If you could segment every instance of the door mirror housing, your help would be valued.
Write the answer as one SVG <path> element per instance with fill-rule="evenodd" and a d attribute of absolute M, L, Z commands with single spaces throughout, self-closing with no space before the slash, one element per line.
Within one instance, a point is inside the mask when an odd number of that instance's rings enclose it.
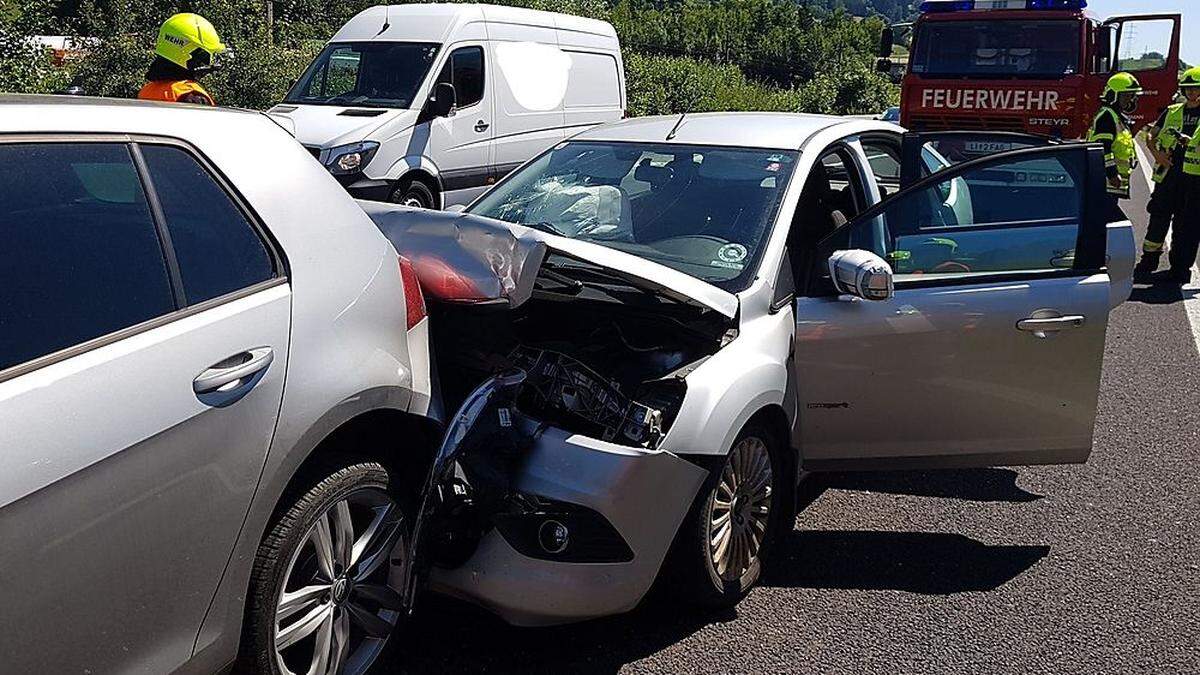
<path fill-rule="evenodd" d="M 876 68 L 877 72 L 890 76 L 893 71 L 894 65 L 893 61 L 888 58 L 879 58 L 876 63 Z"/>
<path fill-rule="evenodd" d="M 874 253 L 858 249 L 834 252 L 827 261 L 831 279 L 837 292 L 842 295 L 847 295 L 871 301 L 885 301 L 894 297 L 894 275 L 891 266 L 882 258 Z"/>
<path fill-rule="evenodd" d="M 895 30 L 890 26 L 885 26 L 881 33 L 878 56 L 882 59 L 889 59 L 893 54 L 893 48 L 895 37 Z"/>
<path fill-rule="evenodd" d="M 451 83 L 445 82 L 440 82 L 435 85 L 433 93 L 426 106 L 427 118 L 447 117 L 451 115 L 456 105 L 456 92 L 454 87 Z"/>

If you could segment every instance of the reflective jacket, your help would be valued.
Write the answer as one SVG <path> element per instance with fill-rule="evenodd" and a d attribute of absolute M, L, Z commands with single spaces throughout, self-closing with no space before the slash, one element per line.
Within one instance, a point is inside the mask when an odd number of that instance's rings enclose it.
<path fill-rule="evenodd" d="M 1168 153 L 1173 153 L 1180 142 L 1180 135 L 1184 133 L 1184 104 L 1177 104 L 1169 107 L 1165 113 L 1163 126 L 1155 137 L 1154 141 L 1159 150 Z M 1156 166 L 1153 178 L 1154 182 L 1160 183 L 1165 180 L 1171 167 L 1161 163 Z"/>
<path fill-rule="evenodd" d="M 1107 106 L 1101 108 L 1095 118 L 1088 138 L 1088 142 L 1100 142 L 1104 145 L 1106 167 L 1109 178 L 1117 180 L 1117 186 L 1109 185 L 1108 192 L 1123 198 L 1129 198 L 1131 177 L 1133 169 L 1136 165 L 1136 148 L 1133 135 L 1123 117 L 1115 110 Z"/>
<path fill-rule="evenodd" d="M 215 102 L 211 95 L 197 82 L 193 80 L 152 80 L 143 86 L 138 96 L 139 99 L 173 102 L 178 102 L 182 99 L 188 98 L 193 100 L 186 100 L 182 102 L 199 103 L 215 106 Z"/>

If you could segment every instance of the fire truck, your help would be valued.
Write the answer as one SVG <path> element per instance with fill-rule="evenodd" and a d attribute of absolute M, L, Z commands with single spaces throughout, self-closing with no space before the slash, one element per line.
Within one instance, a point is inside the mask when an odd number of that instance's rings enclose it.
<path fill-rule="evenodd" d="M 880 71 L 896 73 L 903 66 L 892 60 L 897 37 L 908 43 L 908 62 L 901 78 L 901 125 L 916 131 L 968 130 L 1023 133 L 1077 140 L 1086 135 L 1097 109 L 1106 80 L 1115 72 L 1126 71 L 1136 74 L 1146 91 L 1133 118 L 1136 130 L 1152 123 L 1175 96 L 1178 82 L 1181 15 L 1155 14 L 1116 17 L 1102 21 L 1087 10 L 1087 0 L 926 0 L 920 4 L 917 20 L 885 29 L 881 45 Z"/>

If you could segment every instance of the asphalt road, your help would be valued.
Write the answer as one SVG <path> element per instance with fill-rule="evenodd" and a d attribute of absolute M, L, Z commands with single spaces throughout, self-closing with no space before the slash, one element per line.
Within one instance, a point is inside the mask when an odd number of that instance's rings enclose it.
<path fill-rule="evenodd" d="M 446 600 L 427 600 L 399 643 L 393 673 L 590 673 L 773 672 L 950 673 L 1200 673 L 1200 363 L 1187 312 L 1200 316 L 1200 298 L 1185 292 L 1139 291 L 1111 317 L 1094 454 L 1086 466 L 919 473 L 831 476 L 809 488 L 812 501 L 780 548 L 781 560 L 735 612 L 706 615 L 653 596 L 631 614 L 571 626 L 546 629 L 514 629 L 480 611 Z M 1130 211 L 1142 234 L 1147 187 L 1139 177 Z"/>

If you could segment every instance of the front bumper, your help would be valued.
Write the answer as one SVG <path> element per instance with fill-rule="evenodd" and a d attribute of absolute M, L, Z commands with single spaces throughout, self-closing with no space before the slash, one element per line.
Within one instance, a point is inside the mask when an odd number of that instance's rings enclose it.
<path fill-rule="evenodd" d="M 425 492 L 440 504 L 427 499 L 416 527 L 418 573 L 431 589 L 479 604 L 514 624 L 527 626 L 566 623 L 632 610 L 649 589 L 707 473 L 703 468 L 669 453 L 628 447 L 570 433 L 521 416 L 513 406 L 513 396 L 524 376 L 494 378 L 469 397 L 451 422 Z M 537 536 L 523 537 L 521 532 L 536 532 L 548 518 L 568 524 L 569 542 L 559 553 L 539 548 Z M 467 496 L 455 504 L 454 494 Z"/>
<path fill-rule="evenodd" d="M 482 605 L 515 625 L 542 625 L 570 622 L 632 610 L 650 588 L 679 527 L 707 473 L 702 468 L 668 453 L 632 449 L 550 428 L 541 433 L 512 486 L 522 493 L 585 507 L 604 517 L 632 550 L 632 559 L 627 562 L 593 563 L 567 562 L 534 558 L 518 552 L 497 528 L 485 533 L 472 558 L 456 569 L 434 569 L 430 581 L 433 589 Z"/>

